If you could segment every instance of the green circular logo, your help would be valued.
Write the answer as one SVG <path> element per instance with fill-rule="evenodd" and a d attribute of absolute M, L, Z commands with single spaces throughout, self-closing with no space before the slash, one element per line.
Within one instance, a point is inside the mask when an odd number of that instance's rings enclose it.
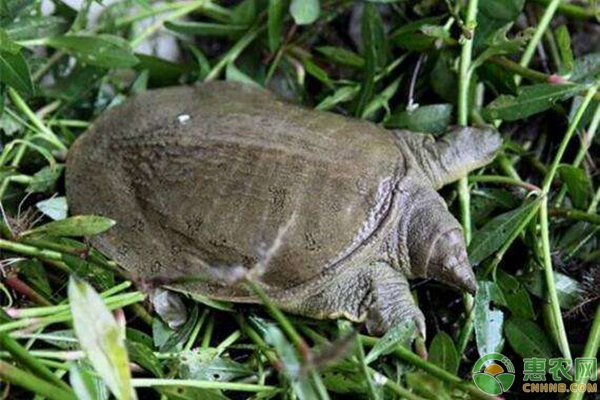
<path fill-rule="evenodd" d="M 476 386 L 483 392 L 490 395 L 498 395 L 508 391 L 514 382 L 515 378 L 515 371 L 512 362 L 506 357 L 499 353 L 490 353 L 480 358 L 475 364 L 472 371 L 473 375 L 473 380 Z"/>

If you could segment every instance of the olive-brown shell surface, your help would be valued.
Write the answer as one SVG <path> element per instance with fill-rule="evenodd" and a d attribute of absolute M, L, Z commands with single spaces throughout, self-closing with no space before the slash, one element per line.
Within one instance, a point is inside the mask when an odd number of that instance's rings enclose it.
<path fill-rule="evenodd" d="M 268 246 L 279 246 L 261 279 L 269 289 L 283 290 L 302 284 L 349 255 L 376 229 L 390 206 L 390 188 L 405 171 L 404 159 L 392 134 L 372 124 L 329 113 L 312 111 L 282 102 L 266 91 L 232 83 L 215 83 L 196 86 L 161 89 L 138 95 L 102 115 L 72 147 L 67 162 L 67 195 L 71 213 L 103 215 L 118 222 L 111 230 L 93 239 L 93 244 L 124 267 L 143 277 L 174 277 L 206 273 L 207 265 L 225 274 L 240 266 L 251 268 Z M 233 298 L 242 294 L 224 286 L 209 293 L 218 298 Z"/>

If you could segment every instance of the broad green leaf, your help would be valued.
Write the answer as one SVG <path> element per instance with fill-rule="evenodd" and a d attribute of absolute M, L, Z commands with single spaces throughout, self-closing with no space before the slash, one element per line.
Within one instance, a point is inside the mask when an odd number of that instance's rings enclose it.
<path fill-rule="evenodd" d="M 488 281 L 479 281 L 479 289 L 476 294 L 474 314 L 474 327 L 478 352 L 480 356 L 495 352 L 501 352 L 504 344 L 504 338 L 502 333 L 502 329 L 504 320 L 504 314 L 501 310 L 493 308 L 492 301 L 496 302 L 497 294 L 499 290 L 495 283 Z"/>
<path fill-rule="evenodd" d="M 566 184 L 570 198 L 575 208 L 580 209 L 586 209 L 592 194 L 592 184 L 590 178 L 583 169 L 568 165 L 561 165 L 559 168 L 559 175 L 562 181 Z"/>
<path fill-rule="evenodd" d="M 238 69 L 233 62 L 227 64 L 226 71 L 226 80 L 229 81 L 241 82 L 255 87 L 262 88 L 260 84 L 259 84 L 246 74 Z"/>
<path fill-rule="evenodd" d="M 488 218 L 499 210 L 504 211 L 515 209 L 522 203 L 522 199 L 517 196 L 512 192 L 506 189 L 490 188 L 478 188 L 473 191 L 473 195 L 471 200 L 472 216 L 475 226 L 479 227 L 490 220 Z"/>
<path fill-rule="evenodd" d="M 111 228 L 116 222 L 106 217 L 81 215 L 71 217 L 61 220 L 50 222 L 22 233 L 23 236 L 30 235 L 44 235 L 60 237 L 68 237 L 91 236 L 99 234 Z"/>
<path fill-rule="evenodd" d="M 72 363 L 69 368 L 69 379 L 71 386 L 75 392 L 78 400 L 97 400 L 101 397 L 98 392 L 97 384 L 95 376 L 78 365 L 74 363 Z"/>
<path fill-rule="evenodd" d="M 596 52 L 594 53 L 590 53 L 576 59 L 574 63 L 574 69 L 570 75 L 570 79 L 575 82 L 583 82 L 597 78 L 600 73 L 600 52 Z"/>
<path fill-rule="evenodd" d="M 407 129 L 416 132 L 423 132 L 435 134 L 443 133 L 447 128 L 451 121 L 451 117 L 453 108 L 452 104 L 434 104 L 430 105 L 421 106 L 412 111 L 406 110 L 394 114 L 384 123 L 387 128 Z"/>
<path fill-rule="evenodd" d="M 248 27 L 253 24 L 256 18 L 257 11 L 256 8 L 256 0 L 244 0 L 240 3 L 234 8 L 232 13 L 231 18 L 234 24 L 240 25 L 244 25 Z"/>
<path fill-rule="evenodd" d="M 522 12 L 526 0 L 486 0 L 478 2 L 478 9 L 476 33 L 474 39 L 474 46 L 476 50 L 486 48 L 485 44 L 491 36 L 492 36 L 500 29 L 512 24 Z"/>
<path fill-rule="evenodd" d="M 507 32 L 511 26 L 507 26 L 494 33 L 494 35 L 489 39 L 485 49 L 472 63 L 471 68 L 474 69 L 482 65 L 485 61 L 494 56 L 503 55 L 508 55 L 516 53 L 522 50 L 531 37 L 533 31 L 529 30 L 511 39 L 507 39 Z"/>
<path fill-rule="evenodd" d="M 340 65 L 359 69 L 364 68 L 365 62 L 363 58 L 354 52 L 350 50 L 341 47 L 327 46 L 321 46 L 315 48 L 318 52 L 322 54 L 326 59 L 336 64 Z"/>
<path fill-rule="evenodd" d="M 0 50 L 0 82 L 12 87 L 16 90 L 26 95 L 32 95 L 34 91 L 34 86 L 31 77 L 29 67 L 21 52 L 21 51 L 14 53 L 4 50 Z"/>
<path fill-rule="evenodd" d="M 162 366 L 160 361 L 151 349 L 146 344 L 130 340 L 126 340 L 126 346 L 131 362 L 136 363 L 149 372 L 150 372 L 155 376 L 159 378 L 163 376 Z"/>
<path fill-rule="evenodd" d="M 560 307 L 565 310 L 571 309 L 577 305 L 581 298 L 582 291 L 578 281 L 564 274 L 555 271 L 553 275 L 557 292 Z M 546 286 L 546 282 L 544 274 L 540 271 L 535 271 L 535 272 L 522 277 L 520 279 L 526 286 L 530 292 L 539 298 L 545 301 L 547 297 L 545 288 Z"/>
<path fill-rule="evenodd" d="M 510 317 L 505 324 L 505 332 L 507 340 L 513 349 L 523 358 L 532 358 L 532 357 L 549 359 L 554 355 L 553 346 L 543 330 L 537 324 L 530 320 L 527 320 L 516 317 Z"/>
<path fill-rule="evenodd" d="M 64 33 L 68 28 L 68 21 L 62 17 L 49 15 L 42 18 L 38 17 L 26 18 L 12 24 L 6 28 L 6 32 L 11 39 L 17 41 L 36 39 L 44 37 L 50 37 L 57 36 Z"/>
<path fill-rule="evenodd" d="M 43 192 L 49 193 L 54 191 L 57 182 L 61 175 L 64 170 L 64 165 L 58 164 L 53 167 L 51 166 L 47 166 L 43 168 L 32 176 L 32 180 L 28 184 L 26 191 L 30 193 Z"/>
<path fill-rule="evenodd" d="M 504 94 L 515 95 L 517 94 L 517 86 L 515 82 L 515 74 L 512 72 L 496 64 L 487 62 L 482 65 L 482 66 L 478 68 L 477 73 L 481 80 L 485 82 L 493 90 L 496 95 Z"/>
<path fill-rule="evenodd" d="M 269 0 L 268 11 L 268 32 L 269 48 L 271 52 L 275 52 L 281 44 L 283 33 L 283 28 L 286 6 L 288 2 L 287 0 Z"/>
<path fill-rule="evenodd" d="M 248 27 L 245 25 L 234 25 L 214 23 L 182 21 L 166 21 L 164 25 L 170 30 L 180 33 L 212 37 L 225 37 L 238 35 L 247 31 Z"/>
<path fill-rule="evenodd" d="M 407 320 L 392 327 L 382 338 L 381 337 L 371 349 L 365 358 L 365 362 L 368 364 L 378 359 L 380 356 L 388 354 L 393 351 L 396 346 L 400 344 L 406 347 L 410 346 L 416 335 L 416 327 L 413 320 Z"/>
<path fill-rule="evenodd" d="M 565 25 L 561 25 L 561 26 L 554 30 L 556 40 L 556 44 L 560 53 L 561 60 L 562 64 L 560 70 L 561 74 L 566 74 L 570 73 L 573 69 L 575 63 L 571 45 L 571 40 L 570 35 L 568 29 Z"/>
<path fill-rule="evenodd" d="M 106 307 L 102 299 L 94 289 L 84 281 L 71 277 L 68 289 L 68 295 L 73 318 L 74 329 L 81 347 L 85 352 L 91 364 L 118 400 L 127 400 L 136 399 L 136 394 L 131 384 L 131 375 L 125 341 L 124 329 L 119 326 L 112 314 Z"/>
<path fill-rule="evenodd" d="M 541 200 L 541 196 L 532 201 L 528 201 L 518 208 L 509 212 L 500 215 L 490 221 L 474 234 L 468 250 L 470 260 L 472 264 L 476 265 L 492 254 L 503 246 L 515 232 L 521 226 L 529 219 L 533 216 Z"/>
<path fill-rule="evenodd" d="M 290 8 L 290 12 L 296 24 L 301 25 L 306 25 L 311 24 L 317 20 L 320 14 L 320 0 L 291 0 Z"/>
<path fill-rule="evenodd" d="M 99 35 L 77 34 L 54 37 L 47 40 L 48 45 L 64 51 L 76 57 L 83 63 L 104 68 L 128 68 L 136 65 L 139 61 L 128 42 L 122 38 L 116 36 L 103 34 Z"/>
<path fill-rule="evenodd" d="M 4 29 L 0 28 L 0 51 L 5 51 L 12 54 L 16 54 L 20 52 L 21 46 L 13 41 L 8 34 Z"/>
<path fill-rule="evenodd" d="M 36 203 L 36 207 L 45 215 L 49 217 L 54 220 L 61 220 L 67 218 L 68 212 L 68 208 L 66 198 L 67 197 L 61 196 L 55 197 L 45 200 Z"/>
<path fill-rule="evenodd" d="M 326 71 L 313 62 L 310 58 L 306 57 L 302 59 L 302 63 L 307 73 L 314 77 L 328 87 L 333 89 L 333 84 L 330 79 Z"/>
<path fill-rule="evenodd" d="M 186 72 L 190 72 L 194 69 L 194 65 L 190 64 L 184 64 L 176 63 L 157 57 L 136 53 L 135 55 L 140 62 L 133 67 L 137 70 L 148 70 L 150 74 L 149 78 L 151 85 L 166 86 L 173 85 L 178 83 L 181 76 Z"/>
<path fill-rule="evenodd" d="M 432 25 L 434 26 L 442 22 L 442 18 L 438 17 L 428 17 L 416 21 L 401 25 L 398 29 L 394 30 L 389 36 L 389 41 L 394 44 L 404 49 L 414 51 L 421 52 L 432 49 L 435 44 L 436 38 L 432 36 L 425 34 L 422 29 Z"/>
<path fill-rule="evenodd" d="M 366 105 L 362 115 L 361 116 L 362 119 L 368 119 L 374 117 L 374 114 L 382 108 L 385 109 L 386 115 L 387 116 L 391 113 L 389 103 L 391 99 L 398 91 L 398 89 L 402 76 L 400 76 L 395 80 L 383 90 L 376 94 L 370 102 Z"/>
<path fill-rule="evenodd" d="M 482 114 L 487 120 L 493 120 L 498 119 L 506 121 L 513 121 L 523 119 L 551 108 L 556 102 L 563 101 L 576 95 L 585 89 L 585 85 L 573 84 L 569 84 L 557 85 L 544 83 L 524 87 L 518 90 L 518 96 L 502 95 L 498 97 L 484 108 Z"/>
<path fill-rule="evenodd" d="M 496 283 L 501 290 L 504 298 L 506 301 L 506 305 L 513 314 L 514 315 L 521 318 L 533 320 L 535 316 L 531 299 L 527 291 L 515 277 L 501 270 L 498 270 L 496 276 Z"/>
<path fill-rule="evenodd" d="M 431 343 L 429 350 L 429 361 L 453 374 L 457 373 L 460 362 L 460 359 L 454 343 L 450 336 L 444 332 L 440 331 L 434 338 Z"/>
<path fill-rule="evenodd" d="M 18 263 L 18 270 L 20 275 L 24 277 L 27 282 L 36 290 L 48 299 L 52 298 L 53 293 L 43 264 L 38 259 L 27 259 L 29 260 L 22 261 Z"/>
<path fill-rule="evenodd" d="M 218 350 L 214 348 L 199 348 L 195 350 L 180 353 L 179 364 L 179 373 L 182 379 L 187 379 L 228 382 L 236 379 L 248 377 L 254 374 L 253 369 L 245 365 L 227 358 L 220 356 Z"/>
<path fill-rule="evenodd" d="M 336 90 L 332 95 L 331 95 L 322 100 L 315 108 L 315 109 L 323 111 L 332 109 L 332 108 L 341 103 L 347 102 L 353 100 L 359 92 L 359 86 L 344 86 Z"/>
<path fill-rule="evenodd" d="M 318 398 L 314 388 L 311 384 L 308 374 L 303 373 L 301 364 L 294 348 L 278 327 L 272 324 L 267 324 L 264 331 L 265 341 L 274 347 L 280 359 L 284 366 L 284 372 L 289 381 L 294 392 L 299 399 L 314 399 Z"/>

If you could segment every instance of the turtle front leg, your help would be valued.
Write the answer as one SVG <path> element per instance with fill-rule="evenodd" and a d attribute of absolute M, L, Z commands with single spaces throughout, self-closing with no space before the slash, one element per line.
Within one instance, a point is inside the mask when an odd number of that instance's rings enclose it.
<path fill-rule="evenodd" d="M 383 334 L 395 325 L 408 320 L 413 320 L 421 336 L 425 337 L 425 321 L 422 313 L 415 304 L 406 277 L 382 261 L 359 266 L 349 266 L 338 272 L 335 277 L 330 277 L 325 283 L 321 281 L 310 284 L 305 287 L 302 294 L 290 302 L 288 298 L 282 302 L 282 307 L 291 312 L 322 319 L 344 317 L 355 322 L 366 322 L 366 326 L 370 334 L 379 335 Z"/>

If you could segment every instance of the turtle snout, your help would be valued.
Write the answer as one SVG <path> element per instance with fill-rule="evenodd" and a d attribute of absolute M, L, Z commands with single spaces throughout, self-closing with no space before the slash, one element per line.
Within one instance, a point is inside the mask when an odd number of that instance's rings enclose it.
<path fill-rule="evenodd" d="M 473 294 L 477 291 L 478 287 L 476 278 L 469 262 L 463 238 L 462 233 L 458 228 L 445 233 L 436 242 L 430 262 L 428 270 L 431 277 L 439 281 L 466 291 Z"/>

